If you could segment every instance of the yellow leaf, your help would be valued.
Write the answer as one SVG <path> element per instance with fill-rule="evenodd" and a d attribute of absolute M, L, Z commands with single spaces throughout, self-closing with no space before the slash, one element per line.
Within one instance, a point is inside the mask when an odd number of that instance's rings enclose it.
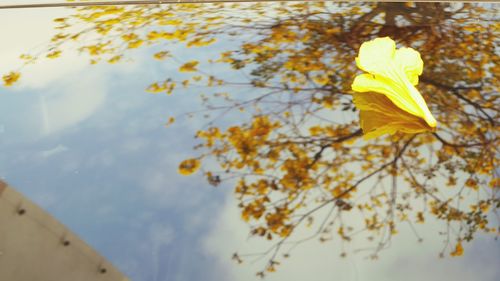
<path fill-rule="evenodd" d="M 191 41 L 187 43 L 187 47 L 200 47 L 207 46 L 215 42 L 217 40 L 214 38 L 212 38 L 205 41 L 204 42 L 202 38 L 196 38 Z"/>
<path fill-rule="evenodd" d="M 178 26 L 182 24 L 183 22 L 182 20 L 178 19 L 170 19 L 166 20 L 162 20 L 158 22 L 161 25 L 167 25 Z"/>
<path fill-rule="evenodd" d="M 197 70 L 196 66 L 200 63 L 197 61 L 190 61 L 181 66 L 179 69 L 180 72 L 192 72 L 197 71 Z"/>
<path fill-rule="evenodd" d="M 479 190 L 479 187 L 477 183 L 474 179 L 470 178 L 466 180 L 465 185 L 466 186 L 474 190 Z"/>
<path fill-rule="evenodd" d="M 309 133 L 310 131 L 311 136 L 318 136 L 322 134 L 323 133 L 323 129 L 319 126 L 314 126 L 309 128 Z"/>
<path fill-rule="evenodd" d="M 134 41 L 129 42 L 128 47 L 130 49 L 132 49 L 140 47 L 144 42 L 143 40 L 139 39 Z"/>
<path fill-rule="evenodd" d="M 313 77 L 313 81 L 317 83 L 319 86 L 323 86 L 329 83 L 329 77 L 325 74 L 319 75 L 319 74 Z"/>
<path fill-rule="evenodd" d="M 7 86 L 12 86 L 20 77 L 20 73 L 16 72 L 11 72 L 8 74 L 3 76 L 4 85 Z"/>
<path fill-rule="evenodd" d="M 194 173 L 200 168 L 201 164 L 200 160 L 196 159 L 188 159 L 181 162 L 178 169 L 178 172 L 183 175 L 190 175 Z"/>
<path fill-rule="evenodd" d="M 108 63 L 113 64 L 114 64 L 120 61 L 122 57 L 121 55 L 117 55 L 113 57 L 108 60 Z"/>
<path fill-rule="evenodd" d="M 157 83 L 152 83 L 146 90 L 147 92 L 154 93 L 158 93 L 162 92 L 166 90 L 166 87 Z"/>
<path fill-rule="evenodd" d="M 169 117 L 168 122 L 164 125 L 167 127 L 174 123 L 175 122 L 175 118 L 173 117 Z"/>
<path fill-rule="evenodd" d="M 450 256 L 455 256 L 453 257 L 462 256 L 463 254 L 464 250 L 462 245 L 460 241 L 458 241 L 453 252 L 450 253 Z"/>
<path fill-rule="evenodd" d="M 128 41 L 126 42 L 135 40 L 139 37 L 134 33 L 128 33 L 130 34 L 125 34 L 121 36 L 121 37 L 123 41 Z"/>
<path fill-rule="evenodd" d="M 55 50 L 51 52 L 46 55 L 46 57 L 52 59 L 56 58 L 60 56 L 61 52 L 60 50 Z"/>
<path fill-rule="evenodd" d="M 163 60 L 168 57 L 170 57 L 170 53 L 167 51 L 160 51 L 162 52 L 158 52 L 154 54 L 154 58 L 158 60 Z"/>
<path fill-rule="evenodd" d="M 500 178 L 494 178 L 489 182 L 489 186 L 493 189 L 496 188 L 500 188 Z"/>
<path fill-rule="evenodd" d="M 21 54 L 20 57 L 20 59 L 27 60 L 32 60 L 34 59 L 31 55 L 27 54 Z"/>

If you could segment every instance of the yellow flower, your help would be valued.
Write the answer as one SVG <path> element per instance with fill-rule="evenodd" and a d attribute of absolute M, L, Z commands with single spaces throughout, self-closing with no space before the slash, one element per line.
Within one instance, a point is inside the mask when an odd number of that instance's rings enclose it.
<path fill-rule="evenodd" d="M 430 112 L 424 99 L 415 87 L 418 83 L 418 76 L 423 72 L 423 63 L 418 52 L 410 48 L 401 48 L 396 50 L 395 42 L 388 37 L 374 39 L 362 44 L 356 61 L 357 66 L 368 73 L 359 75 L 353 80 L 352 89 L 358 93 L 353 94 L 356 107 L 360 110 L 360 123 L 367 140 L 387 133 L 392 135 L 398 131 L 406 133 L 415 133 L 434 130 L 437 123 Z"/>
<path fill-rule="evenodd" d="M 154 58 L 158 60 L 162 60 L 170 56 L 169 52 L 167 51 L 162 51 L 154 54 Z"/>
<path fill-rule="evenodd" d="M 188 159 L 181 162 L 178 169 L 178 172 L 183 175 L 189 175 L 194 173 L 200 168 L 201 164 L 200 160 L 196 159 Z"/>
<path fill-rule="evenodd" d="M 7 86 L 11 86 L 20 78 L 20 74 L 17 72 L 11 72 L 8 74 L 3 76 L 4 85 Z"/>
<path fill-rule="evenodd" d="M 463 255 L 464 251 L 463 247 L 460 241 L 458 241 L 453 252 L 450 253 L 451 256 L 456 257 L 461 256 Z"/>
<path fill-rule="evenodd" d="M 179 70 L 181 72 L 192 72 L 197 71 L 197 70 L 196 66 L 200 63 L 197 61 L 189 61 L 180 67 Z"/>

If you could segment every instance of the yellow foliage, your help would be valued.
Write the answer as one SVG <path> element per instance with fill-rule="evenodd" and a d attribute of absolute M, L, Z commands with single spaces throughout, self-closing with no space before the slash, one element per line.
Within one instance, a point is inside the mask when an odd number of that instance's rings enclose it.
<path fill-rule="evenodd" d="M 20 73 L 11 71 L 10 73 L 3 76 L 3 81 L 5 86 L 12 86 L 20 77 Z"/>
<path fill-rule="evenodd" d="M 197 70 L 196 66 L 200 63 L 197 61 L 190 61 L 181 66 L 179 69 L 180 72 L 193 72 L 197 71 Z"/>
<path fill-rule="evenodd" d="M 145 90 L 151 93 L 159 93 L 164 91 L 167 89 L 164 86 L 157 83 L 154 83 L 152 84 Z"/>
<path fill-rule="evenodd" d="M 113 64 L 117 63 L 118 62 L 122 59 L 122 55 L 117 55 L 115 56 L 114 56 L 108 60 L 108 63 Z"/>
<path fill-rule="evenodd" d="M 170 57 L 170 52 L 168 51 L 163 51 L 155 53 L 153 57 L 158 60 L 163 60 L 168 57 Z"/>
<path fill-rule="evenodd" d="M 139 39 L 138 40 L 130 41 L 128 44 L 128 48 L 130 49 L 134 49 L 140 47 L 144 42 L 143 40 Z"/>
<path fill-rule="evenodd" d="M 201 38 L 195 38 L 187 43 L 187 47 L 200 47 L 207 46 L 213 44 L 216 40 L 215 38 L 211 38 L 207 40 L 203 40 L 203 38 L 199 37 Z"/>
<path fill-rule="evenodd" d="M 494 179 L 490 180 L 489 185 L 492 189 L 496 189 L 495 188 L 499 189 L 500 187 L 500 178 L 492 178 Z"/>
<path fill-rule="evenodd" d="M 168 122 L 164 125 L 167 127 L 171 125 L 175 122 L 175 118 L 173 117 L 169 117 Z"/>
<path fill-rule="evenodd" d="M 129 34 L 125 34 L 121 36 L 122 40 L 127 42 L 136 40 L 137 38 L 138 40 L 138 35 L 134 33 L 127 33 Z"/>
<path fill-rule="evenodd" d="M 55 50 L 51 52 L 46 55 L 47 58 L 52 59 L 59 57 L 61 55 L 61 51 L 59 50 Z"/>
<path fill-rule="evenodd" d="M 201 62 L 190 60 L 178 68 L 179 72 L 200 72 L 192 76 L 167 78 L 149 85 L 147 92 L 171 94 L 173 90 L 208 88 L 224 85 L 223 94 L 205 94 L 202 99 L 210 111 L 241 110 L 248 120 L 224 119 L 224 129 L 217 124 L 218 118 L 210 120 L 210 127 L 197 133 L 200 157 L 186 160 L 179 164 L 179 174 L 191 174 L 200 169 L 202 157 L 211 157 L 221 166 L 205 173 L 208 182 L 214 186 L 227 179 L 237 179 L 234 188 L 243 219 L 254 226 L 252 233 L 268 239 L 281 239 L 292 235 L 295 225 L 301 226 L 305 214 L 312 218 L 319 214 L 310 210 L 333 207 L 330 221 L 310 228 L 321 235 L 320 240 L 325 241 L 336 235 L 347 241 L 352 233 L 366 232 L 373 241 L 379 233 L 396 234 L 395 220 L 422 223 L 435 219 L 458 227 L 457 240 L 462 241 L 477 230 L 491 231 L 492 227 L 485 218 L 499 203 L 495 192 L 500 183 L 494 172 L 499 163 L 495 148 L 499 147 L 498 108 L 499 59 L 495 52 L 494 29 L 467 22 L 465 14 L 476 19 L 477 6 L 463 12 L 464 16 L 446 18 L 454 28 L 437 24 L 431 33 L 427 26 L 402 26 L 394 33 L 380 22 L 394 15 L 384 13 L 384 5 L 377 3 L 366 4 L 363 9 L 347 3 L 339 13 L 335 3 L 318 3 L 281 4 L 273 7 L 259 3 L 248 4 L 249 12 L 233 17 L 224 11 L 242 7 L 236 4 L 106 7 L 90 7 L 78 9 L 75 15 L 57 21 L 62 32 L 55 35 L 43 57 L 68 41 L 81 46 L 80 50 L 91 56 L 94 62 L 105 61 L 112 63 L 131 53 L 127 48 L 163 48 L 152 57 L 161 60 L 175 55 L 167 51 L 171 46 L 202 47 L 214 43 L 219 37 L 240 45 L 229 50 L 223 48 L 208 62 L 222 65 L 238 73 L 244 81 L 226 81 L 216 73 L 207 73 L 211 68 L 201 69 Z M 355 222 L 336 220 L 347 210 L 365 218 L 365 228 L 352 229 L 349 225 L 362 225 Z M 469 192 L 459 188 L 443 190 L 443 185 L 456 186 L 464 173 L 470 177 L 463 185 L 478 192 Z M 413 16 L 403 6 L 393 13 L 410 23 Z M 2 77 L 5 84 L 11 85 L 20 77 L 16 71 Z M 391 199 L 386 183 L 397 183 L 397 197 Z M 444 20 L 441 5 L 432 6 L 436 20 Z M 252 89 L 251 95 L 239 95 L 239 89 L 230 93 L 233 87 Z M 387 134 L 391 136 L 366 142 L 359 139 L 363 131 L 365 139 Z M 86 29 L 74 31 L 68 27 L 82 22 L 88 25 Z M 416 208 L 412 202 L 429 203 L 430 208 Z M 458 256 L 464 252 L 459 242 L 452 254 Z M 265 16 L 265 25 L 258 23 L 254 15 Z M 396 48 L 396 42 L 419 49 Z M 352 113 L 353 105 L 359 110 L 359 122 Z M 39 57 L 26 55 L 26 63 Z M 422 14 L 416 19 L 425 21 L 429 15 Z M 459 204 L 466 200 L 478 200 L 469 204 Z M 393 38 L 376 38 L 390 33 Z M 472 211 L 463 209 L 463 205 L 471 205 Z M 176 57 L 172 60 L 185 62 L 185 58 Z M 372 13 L 373 20 L 363 17 Z M 410 7 L 423 7 L 417 2 Z M 188 57 L 190 49 L 181 54 Z M 171 116 L 166 125 L 175 121 Z M 421 76 L 425 62 L 425 75 Z M 357 75 L 360 68 L 365 73 Z"/>
<path fill-rule="evenodd" d="M 178 172 L 183 175 L 190 175 L 194 173 L 199 169 L 201 165 L 201 161 L 197 159 L 189 159 L 182 161 L 179 165 Z"/>
<path fill-rule="evenodd" d="M 470 178 L 466 180 L 465 185 L 465 186 L 474 190 L 478 190 L 479 188 L 476 181 L 474 179 Z"/>
<path fill-rule="evenodd" d="M 464 251 L 462 244 L 459 240 L 456 245 L 454 250 L 450 253 L 450 256 L 456 257 L 461 256 L 463 255 Z"/>

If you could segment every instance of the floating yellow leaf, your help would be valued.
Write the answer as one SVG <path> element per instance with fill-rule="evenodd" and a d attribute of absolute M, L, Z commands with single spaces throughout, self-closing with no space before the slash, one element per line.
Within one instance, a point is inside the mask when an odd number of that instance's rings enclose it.
<path fill-rule="evenodd" d="M 188 159 L 181 162 L 178 169 L 178 172 L 183 175 L 190 175 L 194 173 L 199 169 L 201 164 L 200 160 L 196 159 Z"/>
<path fill-rule="evenodd" d="M 20 73 L 16 72 L 11 72 L 8 74 L 3 76 L 4 85 L 7 86 L 12 86 L 20 77 Z"/>
<path fill-rule="evenodd" d="M 197 71 L 197 70 L 196 66 L 200 63 L 197 61 L 190 61 L 181 66 L 179 69 L 180 72 L 192 72 Z"/>
<path fill-rule="evenodd" d="M 357 67 L 369 73 L 359 75 L 353 80 L 352 89 L 358 93 L 354 94 L 354 103 L 360 111 L 361 126 L 366 138 L 376 137 L 386 133 L 393 134 L 398 131 L 409 133 L 415 133 L 432 130 L 436 127 L 437 123 L 430 112 L 424 99 L 415 87 L 418 83 L 418 76 L 423 72 L 423 63 L 418 52 L 410 48 L 401 48 L 396 50 L 395 42 L 388 37 L 374 39 L 362 44 L 356 61 Z"/>

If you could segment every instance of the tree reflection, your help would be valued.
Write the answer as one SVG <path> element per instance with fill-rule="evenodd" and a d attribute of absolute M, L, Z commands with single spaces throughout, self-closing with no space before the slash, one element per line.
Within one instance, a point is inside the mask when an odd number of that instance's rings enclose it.
<path fill-rule="evenodd" d="M 441 254 L 462 255 L 464 241 L 470 241 L 479 230 L 498 235 L 499 177 L 497 172 L 499 139 L 498 115 L 500 110 L 498 90 L 500 70 L 495 41 L 498 36 L 498 19 L 480 5 L 427 3 L 423 4 L 383 3 L 382 4 L 317 3 L 244 4 L 194 4 L 159 6 L 99 7 L 78 8 L 72 17 L 55 19 L 61 32 L 55 36 L 46 52 L 40 55 L 22 55 L 29 62 L 37 62 L 41 57 L 55 58 L 61 55 L 62 46 L 71 40 L 79 42 L 81 51 L 90 55 L 92 64 L 101 61 L 116 63 L 129 54 L 129 50 L 151 46 L 164 48 L 153 55 L 156 60 L 176 60 L 168 49 L 171 44 L 200 48 L 222 41 L 237 40 L 239 49 L 222 49 L 218 58 L 211 58 L 210 63 L 227 65 L 242 74 L 244 81 L 232 81 L 205 71 L 206 62 L 182 61 L 178 71 L 193 75 L 181 82 L 170 78 L 152 83 L 147 90 L 154 93 L 172 93 L 185 87 L 202 86 L 218 89 L 230 85 L 255 88 L 254 94 L 241 95 L 218 93 L 201 97 L 209 112 L 247 111 L 253 115 L 248 121 L 225 127 L 214 118 L 209 128 L 197 132 L 199 155 L 180 164 L 179 171 L 183 174 L 194 173 L 201 166 L 209 183 L 214 186 L 226 181 L 234 185 L 242 217 L 251 227 L 251 234 L 275 241 L 272 247 L 259 254 L 269 259 L 265 270 L 273 272 L 282 256 L 288 256 L 295 245 L 315 237 L 324 242 L 338 236 L 346 244 L 355 236 L 364 235 L 373 241 L 373 257 L 388 244 L 401 224 L 413 225 L 436 220 L 442 222 L 446 242 Z M 425 66 L 418 87 L 438 122 L 437 132 L 413 135 L 397 134 L 363 142 L 351 95 L 351 83 L 358 71 L 353 60 L 362 42 L 388 35 L 402 46 L 412 47 L 421 53 Z M 219 170 L 203 170 L 203 161 L 214 158 L 219 165 Z M 297 230 L 302 227 L 310 229 L 308 237 L 294 237 Z M 233 258 L 239 262 L 250 256 L 235 254 Z M 17 71 L 4 78 L 10 85 Z"/>

